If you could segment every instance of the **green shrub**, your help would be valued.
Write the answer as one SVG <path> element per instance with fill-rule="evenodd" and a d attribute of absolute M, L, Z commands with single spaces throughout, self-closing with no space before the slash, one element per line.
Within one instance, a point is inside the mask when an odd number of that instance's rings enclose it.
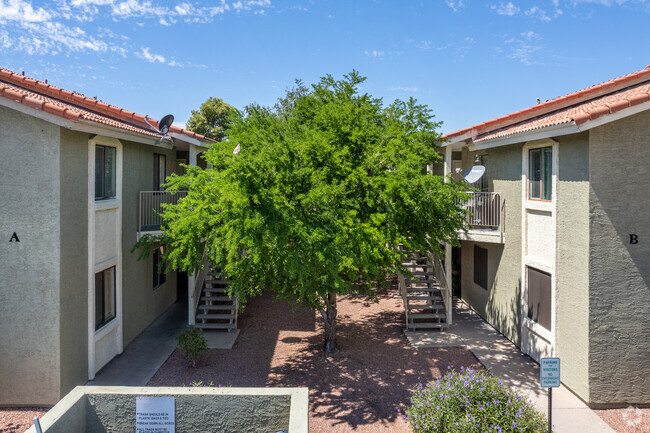
<path fill-rule="evenodd" d="M 208 350 L 207 342 L 201 331 L 194 327 L 192 327 L 180 334 L 177 338 L 178 346 L 184 353 L 187 358 L 191 363 L 192 367 L 196 368 L 196 364 L 202 354 Z"/>
<path fill-rule="evenodd" d="M 502 382 L 499 378 L 488 372 L 461 368 L 461 373 L 452 370 L 434 382 L 425 384 L 419 383 L 412 393 L 410 405 L 403 416 L 410 424 L 415 433 L 433 432 L 500 432 L 547 432 L 547 422 L 545 416 L 536 410 L 532 405 Z"/>

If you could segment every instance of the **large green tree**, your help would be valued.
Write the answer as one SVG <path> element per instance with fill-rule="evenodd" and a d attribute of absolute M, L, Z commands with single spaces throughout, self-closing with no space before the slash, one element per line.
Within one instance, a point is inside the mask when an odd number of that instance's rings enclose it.
<path fill-rule="evenodd" d="M 425 172 L 426 165 L 440 163 L 439 146 L 441 140 L 429 109 L 413 100 L 397 101 L 384 108 L 381 100 L 359 92 L 359 86 L 365 79 L 353 71 L 339 81 L 328 75 L 308 89 L 301 85 L 291 90 L 273 109 L 252 105 L 229 127 L 228 142 L 215 144 L 204 157 L 212 167 L 205 170 L 189 166 L 186 175 L 171 177 L 168 189 L 189 189 L 187 197 L 164 213 L 169 244 L 169 260 L 175 269 L 190 270 L 200 264 L 204 248 L 212 263 L 218 264 L 233 281 L 229 289 L 242 300 L 268 289 L 319 311 L 324 319 L 326 352 L 336 351 L 336 295 L 361 292 L 376 299 L 373 288 L 385 281 L 387 275 L 402 269 L 399 248 L 437 251 L 441 242 L 455 242 L 457 229 L 462 227 L 465 212 L 456 204 L 462 185 Z M 239 154 L 232 153 L 236 146 L 240 146 Z"/>
<path fill-rule="evenodd" d="M 192 115 L 185 125 L 187 129 L 218 141 L 222 141 L 226 138 L 226 134 L 231 124 L 230 117 L 238 114 L 238 110 L 225 102 L 219 98 L 210 97 L 200 106 L 199 110 L 191 110 Z"/>

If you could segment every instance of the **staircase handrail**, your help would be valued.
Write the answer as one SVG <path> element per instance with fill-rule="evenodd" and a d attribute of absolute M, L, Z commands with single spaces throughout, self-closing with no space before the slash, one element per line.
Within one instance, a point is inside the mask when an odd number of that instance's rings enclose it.
<path fill-rule="evenodd" d="M 408 295 L 405 278 L 403 274 L 398 271 L 398 285 L 400 294 L 403 300 L 403 304 L 405 309 L 405 323 L 408 331 L 409 318 L 408 299 Z"/>
<path fill-rule="evenodd" d="M 200 299 L 203 286 L 207 273 L 209 269 L 209 259 L 204 248 L 203 256 L 202 269 L 196 269 L 195 272 L 196 276 L 194 290 L 193 288 L 192 300 L 193 310 L 191 310 L 196 312 Z"/>
<path fill-rule="evenodd" d="M 440 289 L 445 307 L 446 316 L 447 324 L 450 325 L 452 324 L 452 294 L 450 288 L 448 287 L 446 275 L 439 255 L 427 252 L 429 259 L 434 267 L 435 276 L 438 281 L 440 285 Z"/>

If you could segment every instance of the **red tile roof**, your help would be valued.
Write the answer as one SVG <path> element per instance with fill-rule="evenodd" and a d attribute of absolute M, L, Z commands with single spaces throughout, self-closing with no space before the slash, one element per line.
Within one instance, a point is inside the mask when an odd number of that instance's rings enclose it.
<path fill-rule="evenodd" d="M 561 124 L 571 124 L 580 125 L 586 122 L 650 100 L 650 64 L 645 69 L 568 94 L 495 119 L 491 120 L 442 136 L 449 141 L 471 138 L 476 142 L 509 136 L 519 133 Z"/>
<path fill-rule="evenodd" d="M 145 116 L 108 104 L 100 100 L 87 97 L 80 93 L 69 91 L 13 72 L 0 67 L 0 96 L 10 99 L 32 108 L 56 115 L 74 122 L 85 120 L 133 132 L 155 137 L 160 136 L 145 123 Z M 201 135 L 172 125 L 169 131 L 202 141 L 214 141 Z M 150 124 L 157 126 L 159 121 L 149 118 Z"/>

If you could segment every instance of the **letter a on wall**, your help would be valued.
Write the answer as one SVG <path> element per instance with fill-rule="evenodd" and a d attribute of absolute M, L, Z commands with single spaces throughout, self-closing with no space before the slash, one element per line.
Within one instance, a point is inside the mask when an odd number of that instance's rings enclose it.
<path fill-rule="evenodd" d="M 20 242 L 20 241 L 18 237 L 16 232 L 14 232 L 9 242 Z"/>

